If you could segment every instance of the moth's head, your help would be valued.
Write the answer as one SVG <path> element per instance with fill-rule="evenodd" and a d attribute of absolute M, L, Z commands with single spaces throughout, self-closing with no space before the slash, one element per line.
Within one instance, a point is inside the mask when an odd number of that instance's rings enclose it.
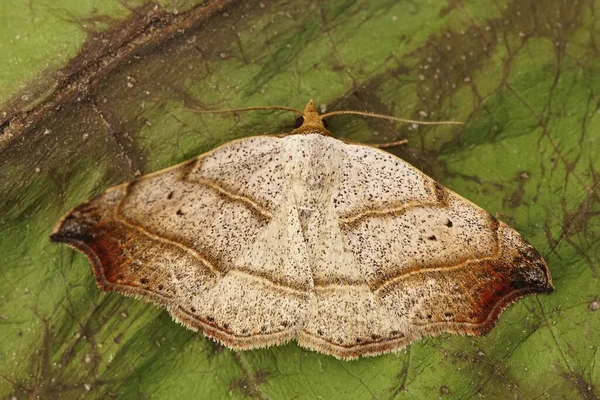
<path fill-rule="evenodd" d="M 327 136 L 331 136 L 331 133 L 326 129 L 326 125 L 324 121 L 322 116 L 318 113 L 313 100 L 310 100 L 307 104 L 303 112 L 302 111 L 302 116 L 298 117 L 295 124 L 295 129 L 291 132 L 294 134 L 320 133 Z"/>

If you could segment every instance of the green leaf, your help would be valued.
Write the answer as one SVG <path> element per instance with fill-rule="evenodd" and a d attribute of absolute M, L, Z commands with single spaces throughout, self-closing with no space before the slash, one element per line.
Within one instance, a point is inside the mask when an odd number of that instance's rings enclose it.
<path fill-rule="evenodd" d="M 267 2 L 166 1 L 157 6 L 139 1 L 70 1 L 12 0 L 0 3 L 0 87 L 0 217 L 0 396 L 8 398 L 149 398 L 342 398 L 598 398 L 600 326 L 600 224 L 599 187 L 600 121 L 598 111 L 600 83 L 599 29 L 595 2 L 523 1 L 402 2 L 390 1 Z M 255 134 L 290 132 L 295 116 L 278 112 L 251 112 L 232 115 L 200 115 L 190 110 L 272 105 L 302 108 L 311 97 L 330 110 L 352 109 L 418 119 L 451 119 L 465 121 L 465 126 L 416 127 L 352 116 L 331 117 L 329 128 L 337 137 L 370 143 L 409 138 L 409 145 L 391 150 L 440 182 L 498 216 L 525 236 L 546 257 L 557 290 L 550 295 L 531 296 L 511 306 L 487 336 L 474 338 L 448 335 L 421 340 L 398 353 L 346 362 L 300 348 L 295 343 L 237 354 L 172 322 L 167 312 L 147 303 L 97 289 L 89 262 L 82 254 L 48 240 L 59 217 L 74 206 L 116 184 L 188 159 L 232 139 Z"/>

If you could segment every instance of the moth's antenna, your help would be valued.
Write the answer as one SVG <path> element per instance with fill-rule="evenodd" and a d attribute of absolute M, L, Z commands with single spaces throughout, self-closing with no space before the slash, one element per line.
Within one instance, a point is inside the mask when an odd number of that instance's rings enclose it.
<path fill-rule="evenodd" d="M 463 125 L 463 122 L 455 121 L 423 121 L 400 118 L 387 115 L 373 113 L 369 112 L 353 111 L 335 111 L 320 115 L 317 114 L 313 101 L 311 100 L 303 112 L 299 110 L 291 108 L 279 106 L 271 106 L 251 107 L 216 110 L 202 110 L 198 109 L 184 108 L 185 110 L 201 114 L 215 114 L 232 113 L 246 111 L 275 110 L 279 110 L 292 112 L 304 117 L 305 119 L 310 116 L 307 114 L 315 114 L 310 118 L 321 120 L 328 117 L 336 115 L 356 115 L 384 119 L 401 122 L 424 125 Z"/>
<path fill-rule="evenodd" d="M 271 110 L 280 110 L 293 112 L 300 115 L 304 115 L 301 111 L 296 109 L 278 106 L 263 106 L 261 107 L 252 107 L 240 108 L 217 110 L 204 110 L 185 108 L 185 110 L 191 111 L 196 113 L 205 114 L 216 114 L 231 113 L 245 111 Z"/>
<path fill-rule="evenodd" d="M 347 114 L 359 115 L 369 117 L 385 119 L 395 121 L 424 125 L 463 125 L 463 122 L 455 121 L 424 121 L 405 119 L 381 114 L 377 114 L 368 112 L 352 111 L 335 111 L 320 115 L 320 118 L 326 118 L 330 116 L 338 115 Z"/>

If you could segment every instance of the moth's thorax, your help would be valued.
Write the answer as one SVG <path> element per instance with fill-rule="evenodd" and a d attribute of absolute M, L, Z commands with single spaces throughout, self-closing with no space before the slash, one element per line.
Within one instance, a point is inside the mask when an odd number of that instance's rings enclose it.
<path fill-rule="evenodd" d="M 288 170 L 293 193 L 299 206 L 307 208 L 324 207 L 324 202 L 330 201 L 333 191 L 337 190 L 339 180 L 338 175 L 343 159 L 343 155 L 340 149 L 338 140 L 318 134 L 307 134 L 305 135 L 291 135 L 284 138 L 285 148 L 288 159 L 293 160 L 288 165 Z"/>

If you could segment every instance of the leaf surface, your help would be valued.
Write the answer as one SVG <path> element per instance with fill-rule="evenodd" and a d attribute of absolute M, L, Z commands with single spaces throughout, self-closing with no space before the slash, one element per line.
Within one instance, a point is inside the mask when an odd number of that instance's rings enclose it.
<path fill-rule="evenodd" d="M 15 398 L 106 398 L 340 398 L 598 398 L 600 326 L 600 222 L 598 156 L 600 152 L 598 23 L 594 1 L 465 1 L 397 2 L 393 1 L 273 2 L 164 2 L 158 5 L 133 2 L 11 1 L 0 4 L 0 49 L 6 61 L 0 68 L 0 105 L 0 206 L 0 397 Z M 81 253 L 49 242 L 49 235 L 62 213 L 109 187 L 185 160 L 233 139 L 256 134 L 290 132 L 295 116 L 278 112 L 255 112 L 202 116 L 190 110 L 275 105 L 302 108 L 311 97 L 329 110 L 351 109 L 425 120 L 450 119 L 465 121 L 465 126 L 416 127 L 352 116 L 331 117 L 328 127 L 338 137 L 371 144 L 407 137 L 410 144 L 390 150 L 518 230 L 546 257 L 557 290 L 550 295 L 530 296 L 509 307 L 488 336 L 475 338 L 446 335 L 419 341 L 400 353 L 346 362 L 299 348 L 295 343 L 237 354 L 172 322 L 167 312 L 137 300 L 97 290 L 89 263 Z"/>

